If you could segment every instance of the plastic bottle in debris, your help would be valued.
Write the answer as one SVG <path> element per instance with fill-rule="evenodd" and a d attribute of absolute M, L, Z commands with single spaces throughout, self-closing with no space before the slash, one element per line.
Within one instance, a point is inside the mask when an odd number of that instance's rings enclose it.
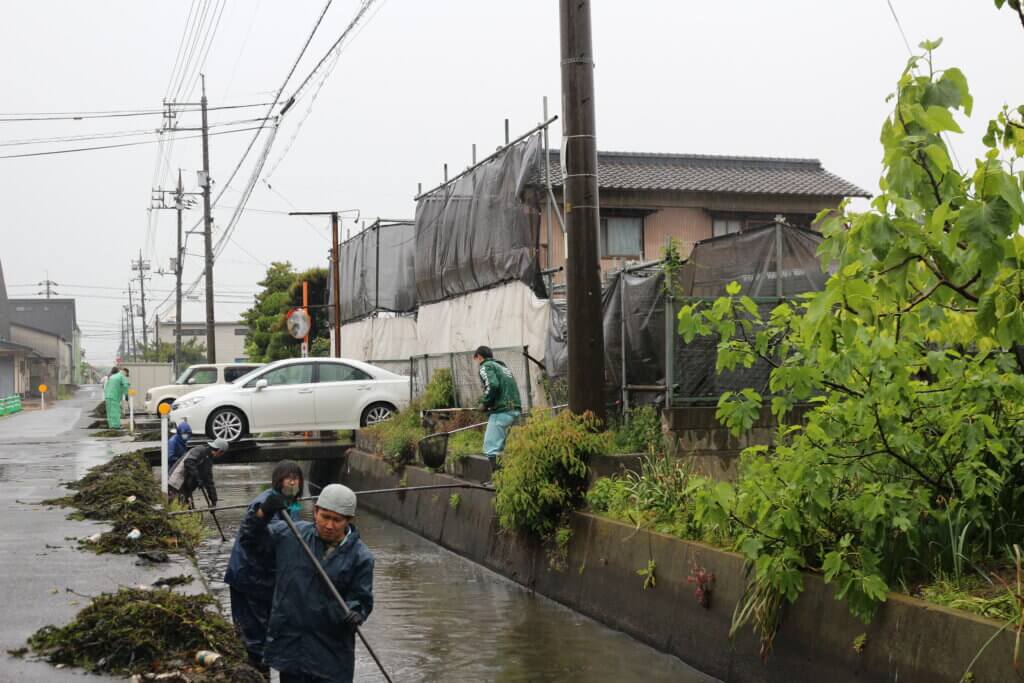
<path fill-rule="evenodd" d="M 207 650 L 201 650 L 196 653 L 195 660 L 198 665 L 208 668 L 217 666 L 222 663 L 222 655 L 216 652 Z"/>

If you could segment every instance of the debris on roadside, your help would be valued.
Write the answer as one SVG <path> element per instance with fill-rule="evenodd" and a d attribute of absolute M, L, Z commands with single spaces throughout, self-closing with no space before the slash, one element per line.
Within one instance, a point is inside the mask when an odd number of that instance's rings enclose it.
<path fill-rule="evenodd" d="M 246 650 L 236 636 L 234 626 L 216 611 L 214 599 L 207 594 L 183 595 L 166 588 L 153 589 L 123 588 L 116 592 L 100 594 L 65 627 L 45 626 L 29 638 L 28 645 L 32 652 L 54 665 L 79 667 L 91 673 L 108 673 L 120 675 L 140 675 L 140 680 L 184 680 L 198 683 L 263 682 L 261 675 L 247 664 Z M 193 663 L 198 653 L 209 650 L 219 656 L 203 658 L 211 666 L 203 666 Z"/>
<path fill-rule="evenodd" d="M 43 502 L 76 508 L 69 518 L 103 520 L 113 522 L 113 529 L 99 535 L 95 534 L 81 541 L 83 546 L 99 553 L 135 553 L 151 550 L 174 550 L 189 553 L 201 541 L 205 534 L 201 519 L 193 519 L 189 514 L 172 518 L 167 515 L 167 509 L 175 509 L 177 504 L 164 506 L 164 498 L 148 464 L 139 453 L 116 455 L 107 463 L 93 468 L 80 480 L 66 485 L 76 493 L 65 497 Z"/>

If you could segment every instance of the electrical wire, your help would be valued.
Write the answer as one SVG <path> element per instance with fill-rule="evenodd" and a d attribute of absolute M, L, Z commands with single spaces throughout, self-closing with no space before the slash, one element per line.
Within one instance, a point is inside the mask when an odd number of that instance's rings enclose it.
<path fill-rule="evenodd" d="M 16 112 L 0 113 L 0 123 L 28 121 L 54 121 L 133 117 L 162 115 L 167 109 L 131 109 L 127 110 L 44 112 Z M 260 102 L 247 104 L 212 106 L 208 107 L 207 111 L 228 110 L 246 108 L 264 107 L 275 103 Z M 190 104 L 185 104 L 176 109 L 172 109 L 175 113 L 201 112 L 201 107 Z M 172 108 L 176 105 L 170 104 Z"/>
<path fill-rule="evenodd" d="M 240 216 L 250 196 L 259 173 L 269 154 L 270 149 L 276 136 L 279 124 L 275 124 L 265 142 L 263 151 L 256 165 L 255 178 L 251 176 L 239 203 L 240 209 L 236 209 L 229 224 L 226 235 L 230 237 L 230 232 Z M 293 64 L 277 92 L 266 113 L 268 117 L 272 115 L 273 109 L 279 101 L 287 85 L 312 41 L 333 1 L 327 0 L 318 18 Z M 227 190 L 240 170 L 266 125 L 262 123 L 247 146 L 224 186 L 213 201 L 214 206 Z M 190 285 L 188 289 L 189 293 L 194 290 L 205 273 L 205 268 Z M 168 303 L 169 297 L 155 307 L 158 309 Z M 223 247 L 214 254 L 215 261 Z M 202 222 L 200 221 L 193 226 L 193 230 Z"/>
<path fill-rule="evenodd" d="M 171 74 L 171 78 L 165 91 L 164 99 L 168 98 L 170 94 L 171 85 L 174 79 L 174 75 L 176 74 L 183 55 L 184 47 L 186 40 L 186 36 L 194 14 L 196 4 L 196 0 L 192 0 L 189 9 L 185 24 L 185 29 L 182 33 Z"/>
<path fill-rule="evenodd" d="M 30 138 L 10 140 L 0 142 L 0 147 L 39 144 L 46 144 L 60 142 L 68 142 L 86 140 L 111 139 L 149 135 L 158 135 L 164 132 L 160 129 L 136 129 L 134 130 L 103 133 L 41 138 Z M 253 118 L 209 124 L 209 128 L 218 128 L 228 126 L 260 122 L 262 118 Z"/>
<path fill-rule="evenodd" d="M 0 159 L 8 159 L 32 157 L 55 155 L 129 147 L 152 144 L 159 142 L 155 140 L 140 141 L 88 147 L 73 148 L 7 155 L 0 155 Z M 244 132 L 260 129 L 256 127 L 250 127 L 234 130 L 221 131 L 207 134 L 210 136 Z M 177 139 L 190 139 L 201 138 L 203 135 L 192 135 L 188 136 L 183 136 Z"/>

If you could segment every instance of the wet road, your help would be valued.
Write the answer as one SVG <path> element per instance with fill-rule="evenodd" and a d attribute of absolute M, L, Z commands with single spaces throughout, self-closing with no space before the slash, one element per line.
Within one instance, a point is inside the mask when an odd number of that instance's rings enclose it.
<path fill-rule="evenodd" d="M 375 608 L 363 631 L 395 681 L 498 681 L 504 683 L 624 681 L 671 681 L 679 683 L 702 683 L 716 680 L 697 672 L 678 660 L 540 596 L 376 516 L 363 513 L 356 519 L 362 538 L 376 555 Z M 216 470 L 221 505 L 248 502 L 269 483 L 271 465 L 224 465 Z M 227 589 L 221 582 L 232 544 L 213 539 L 207 542 L 199 553 L 200 567 L 211 580 L 211 586 L 229 613 Z M 384 681 L 364 648 L 358 644 L 357 681 Z M 242 514 L 234 510 L 218 515 L 226 533 L 232 537 Z"/>

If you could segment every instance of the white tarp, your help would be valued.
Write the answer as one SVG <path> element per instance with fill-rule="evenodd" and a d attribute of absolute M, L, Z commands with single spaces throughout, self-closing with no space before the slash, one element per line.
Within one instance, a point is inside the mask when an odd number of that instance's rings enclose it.
<path fill-rule="evenodd" d="M 409 317 L 374 317 L 341 326 L 341 357 L 367 361 L 375 359 L 406 359 L 421 352 L 418 345 L 416 319 Z"/>
<path fill-rule="evenodd" d="M 419 354 L 457 352 L 471 350 L 482 344 L 496 348 L 528 345 L 532 356 L 542 358 L 546 344 L 550 301 L 537 298 L 528 286 L 520 282 L 511 282 L 504 285 L 431 304 L 421 306 L 418 313 L 417 334 L 419 341 Z"/>

